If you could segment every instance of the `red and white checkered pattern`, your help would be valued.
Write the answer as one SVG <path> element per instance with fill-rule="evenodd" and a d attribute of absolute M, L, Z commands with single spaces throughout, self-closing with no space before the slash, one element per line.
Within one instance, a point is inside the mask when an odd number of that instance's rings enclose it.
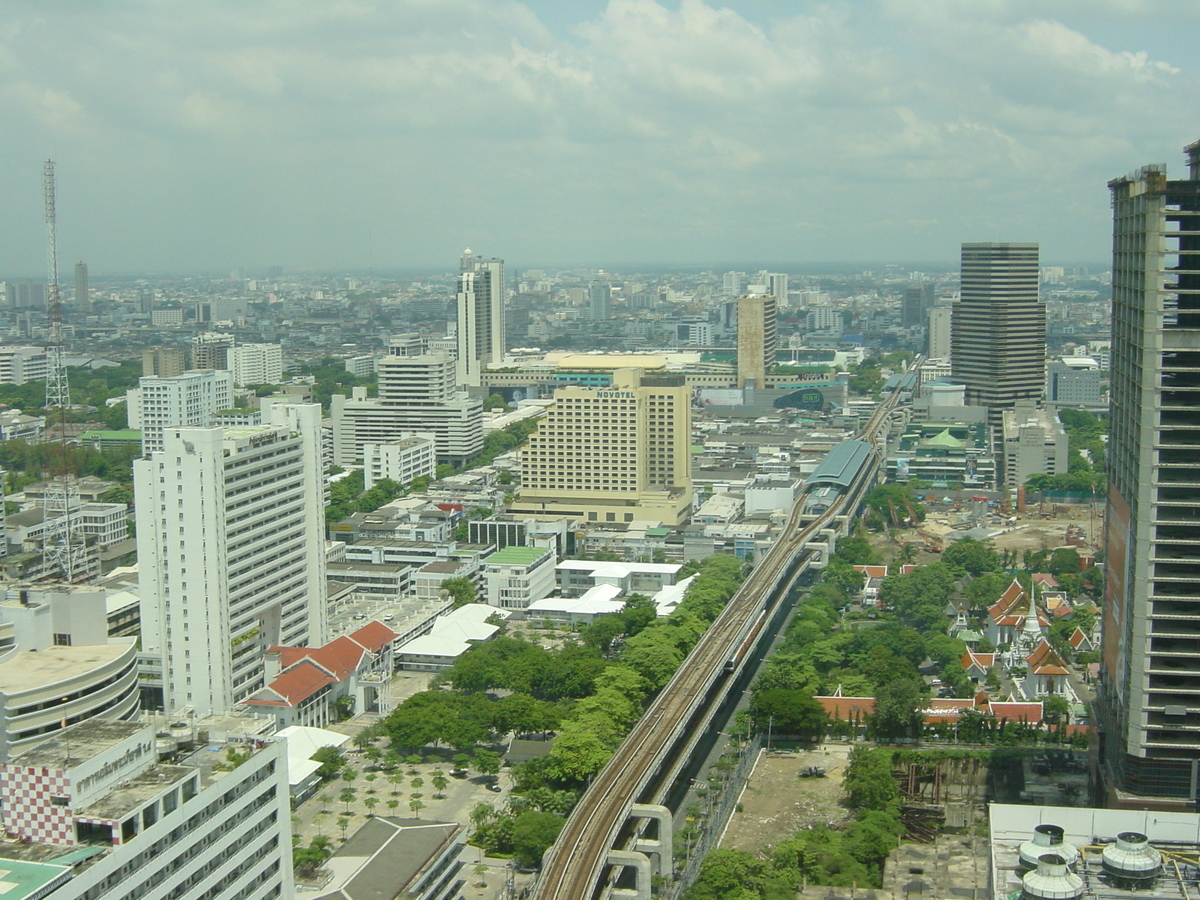
<path fill-rule="evenodd" d="M 42 768 L 4 766 L 0 771 L 0 800 L 3 804 L 4 827 L 8 834 L 38 842 L 73 845 L 75 841 L 74 818 L 70 807 L 51 804 L 51 797 L 71 797 L 70 781 L 65 771 Z"/>

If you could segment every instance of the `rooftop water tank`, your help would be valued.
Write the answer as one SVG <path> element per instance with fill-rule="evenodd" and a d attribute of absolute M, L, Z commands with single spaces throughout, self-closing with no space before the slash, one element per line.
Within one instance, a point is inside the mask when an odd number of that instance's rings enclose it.
<path fill-rule="evenodd" d="M 1061 856 L 1069 867 L 1074 867 L 1079 858 L 1079 850 L 1064 840 L 1064 828 L 1051 824 L 1041 824 L 1035 827 L 1032 839 L 1020 845 L 1019 852 L 1020 865 L 1025 869 L 1033 869 L 1037 867 L 1039 858 L 1049 852 Z"/>
<path fill-rule="evenodd" d="M 1025 874 L 1022 878 L 1022 900 L 1077 900 L 1084 894 L 1084 882 L 1080 876 L 1070 871 L 1063 857 L 1055 853 L 1047 853 L 1039 858 L 1037 868 Z"/>
<path fill-rule="evenodd" d="M 1162 855 L 1149 844 L 1147 835 L 1135 832 L 1125 832 L 1118 835 L 1115 843 L 1108 845 L 1102 853 L 1102 865 L 1112 884 L 1123 888 L 1130 889 L 1149 887 L 1162 871 Z"/>

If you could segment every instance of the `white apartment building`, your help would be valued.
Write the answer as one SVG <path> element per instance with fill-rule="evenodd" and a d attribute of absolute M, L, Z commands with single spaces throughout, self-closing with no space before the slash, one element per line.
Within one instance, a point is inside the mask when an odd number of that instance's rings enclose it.
<path fill-rule="evenodd" d="M 227 350 L 227 367 L 233 375 L 234 385 L 239 387 L 249 385 L 276 384 L 282 380 L 283 372 L 282 345 L 267 343 L 249 343 L 232 347 Z"/>
<path fill-rule="evenodd" d="M 14 346 L 0 346 L 0 383 L 8 383 L 19 385 L 32 381 L 43 380 L 48 376 L 49 358 L 44 347 Z"/>
<path fill-rule="evenodd" d="M 483 575 L 486 601 L 489 605 L 503 609 L 524 609 L 534 602 L 550 595 L 555 589 L 555 568 L 556 556 L 552 550 L 542 547 L 526 547 L 510 546 L 489 556 L 484 562 Z"/>
<path fill-rule="evenodd" d="M 481 384 L 481 373 L 489 364 L 503 361 L 505 332 L 504 317 L 505 284 L 504 261 L 498 258 L 483 258 L 466 249 L 460 260 L 460 274 L 457 287 L 457 319 L 456 323 L 457 363 L 456 382 L 461 385 L 477 386 Z"/>
<path fill-rule="evenodd" d="M 1014 410 L 1005 410 L 1002 418 L 1003 438 L 1003 461 L 1006 487 L 1014 488 L 1025 483 L 1032 475 L 1042 473 L 1052 475 L 1066 473 L 1068 464 L 1068 437 L 1054 412 L 1019 404 Z"/>
<path fill-rule="evenodd" d="M 1073 356 L 1051 361 L 1047 366 L 1046 402 L 1062 406 L 1097 406 L 1103 401 L 1105 390 L 1105 375 L 1096 359 L 1085 356 Z"/>
<path fill-rule="evenodd" d="M 953 306 L 935 306 L 928 311 L 928 326 L 926 354 L 930 359 L 949 359 L 951 351 L 951 331 L 953 311 Z"/>
<path fill-rule="evenodd" d="M 234 429 L 177 427 L 165 429 L 162 449 L 133 463 L 142 604 L 143 685 L 151 691 L 161 686 L 163 709 L 170 711 L 189 705 L 200 715 L 226 712 L 264 686 L 262 652 L 274 645 L 320 645 L 326 638 L 323 471 L 321 464 L 321 407 L 316 404 L 273 404 L 266 425 Z"/>
<path fill-rule="evenodd" d="M 555 400 L 522 452 L 522 489 L 509 511 L 515 515 L 542 518 L 576 518 L 595 523 L 622 523 L 651 520 L 674 526 L 686 521 L 692 498 L 690 460 L 691 394 L 681 375 L 647 373 L 641 368 L 616 368 L 609 388 L 570 386 L 555 391 Z"/>
<path fill-rule="evenodd" d="M 210 425 L 213 414 L 233 406 L 233 378 L 229 371 L 211 370 L 190 371 L 181 375 L 169 377 L 150 376 L 139 379 L 139 387 L 126 392 L 127 417 L 129 428 L 142 431 L 142 453 L 147 454 L 162 450 L 164 429 L 172 427 L 205 427 Z"/>
<path fill-rule="evenodd" d="M 436 440 L 431 433 L 403 435 L 399 440 L 381 443 L 369 442 L 363 445 L 364 483 L 365 489 L 370 490 L 379 480 L 388 479 L 405 486 L 418 477 L 434 478 L 436 471 Z"/>
<path fill-rule="evenodd" d="M 286 744 L 282 739 L 233 744 L 209 742 L 176 764 L 158 763 L 154 726 L 95 719 L 31 746 L 0 767 L 0 800 L 5 810 L 5 830 L 18 840 L 0 846 L 0 869 L 6 870 L 6 881 L 20 885 L 19 897 L 66 900 L 209 900 L 216 897 L 249 900 L 290 900 L 294 895 Z M 84 867 L 35 860 L 53 859 L 83 846 L 98 854 Z M 229 749 L 243 759 L 236 767 L 229 765 Z"/>
<path fill-rule="evenodd" d="M 478 453 L 483 447 L 482 402 L 455 389 L 455 362 L 447 354 L 434 353 L 414 356 L 390 356 L 380 359 L 378 367 L 378 398 L 369 399 L 365 388 L 354 388 L 350 400 L 343 395 L 334 395 L 331 406 L 334 436 L 334 462 L 343 466 L 360 464 L 363 459 L 363 448 L 366 443 L 384 443 L 400 439 L 405 433 L 428 433 L 434 436 L 438 461 L 458 463 Z"/>

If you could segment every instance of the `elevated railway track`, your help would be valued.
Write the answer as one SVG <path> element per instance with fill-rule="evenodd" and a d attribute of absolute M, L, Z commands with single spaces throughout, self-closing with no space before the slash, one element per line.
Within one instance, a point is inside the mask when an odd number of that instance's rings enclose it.
<path fill-rule="evenodd" d="M 636 805 L 660 803 L 685 765 L 707 721 L 707 713 L 721 705 L 727 687 L 735 678 L 774 607 L 785 598 L 797 579 L 812 563 L 819 538 L 828 544 L 828 532 L 848 521 L 877 477 L 886 450 L 887 430 L 899 397 L 895 393 L 883 401 L 857 437 L 871 445 L 869 458 L 840 497 L 816 517 L 805 517 L 803 496 L 794 506 L 782 536 L 750 574 L 665 687 L 660 692 L 574 808 L 554 845 L 548 851 L 531 896 L 537 900 L 590 900 L 609 892 L 616 868 L 637 864 L 639 855 L 623 848 L 639 844 L 628 820 Z M 640 895 L 648 897 L 648 871 L 639 874 Z"/>

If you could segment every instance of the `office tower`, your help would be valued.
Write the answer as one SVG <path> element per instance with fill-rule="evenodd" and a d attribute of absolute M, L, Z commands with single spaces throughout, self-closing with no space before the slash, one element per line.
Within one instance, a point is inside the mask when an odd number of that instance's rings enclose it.
<path fill-rule="evenodd" d="M 917 327 L 926 324 L 928 310 L 932 307 L 933 293 L 933 285 L 922 281 L 913 280 L 905 288 L 901 304 L 901 326 L 906 327 Z"/>
<path fill-rule="evenodd" d="M 777 341 L 776 318 L 777 303 L 775 297 L 748 296 L 737 299 L 737 352 L 738 386 L 744 388 L 748 386 L 762 388 L 765 382 L 765 376 L 774 367 Z"/>
<path fill-rule="evenodd" d="M 953 306 L 935 306 L 928 311 L 928 331 L 926 345 L 926 355 L 931 359 L 949 359 L 951 355 L 951 327 L 953 310 Z"/>
<path fill-rule="evenodd" d="M 318 646 L 326 641 L 324 495 L 320 404 L 274 404 L 267 409 L 267 424 L 254 427 L 172 427 L 164 430 L 161 449 L 133 463 L 142 610 L 143 689 L 148 706 L 157 701 L 169 713 L 186 706 L 200 714 L 225 713 L 265 685 L 262 652 L 275 645 Z"/>
<path fill-rule="evenodd" d="M 505 295 L 504 260 L 496 258 L 486 259 L 467 249 L 461 257 L 457 296 L 457 383 L 466 386 L 480 386 L 482 372 L 489 364 L 500 362 L 504 356 L 504 301 Z"/>
<path fill-rule="evenodd" d="M 228 369 L 228 351 L 234 344 L 234 335 L 219 333 L 202 333 L 192 339 L 192 369 Z"/>
<path fill-rule="evenodd" d="M 1018 400 L 1041 398 L 1045 380 L 1045 309 L 1039 298 L 1038 244 L 1031 243 L 965 243 L 961 250 L 961 299 L 954 309 L 951 322 L 951 362 L 953 379 L 964 385 L 967 405 L 988 407 L 989 422 L 998 439 L 1003 409 L 1012 408 Z"/>
<path fill-rule="evenodd" d="M 138 388 L 129 390 L 126 395 L 129 428 L 142 431 L 142 453 L 149 453 L 163 449 L 163 431 L 169 427 L 205 427 L 210 425 L 213 413 L 231 408 L 233 400 L 233 375 L 226 370 L 190 371 L 180 375 L 167 377 L 141 377 Z"/>
<path fill-rule="evenodd" d="M 611 318 L 611 287 L 609 283 L 597 280 L 590 283 L 588 291 L 590 318 L 594 322 L 605 322 Z"/>
<path fill-rule="evenodd" d="M 0 767 L 0 801 L 5 809 L 5 830 L 16 839 L 1 849 L 5 897 L 61 900 L 209 900 L 238 897 L 244 900 L 283 900 L 293 897 L 291 825 L 286 741 L 257 735 L 250 741 L 227 740 L 216 736 L 168 763 L 161 763 L 155 747 L 165 744 L 152 725 L 118 721 L 112 718 L 75 724 L 60 735 L 46 737 Z"/>
<path fill-rule="evenodd" d="M 142 358 L 143 376 L 151 376 L 172 377 L 183 374 L 187 369 L 186 363 L 187 357 L 186 351 L 180 347 L 156 347 L 143 350 Z"/>
<path fill-rule="evenodd" d="M 235 386 L 276 384 L 282 380 L 283 372 L 282 350 L 281 345 L 269 343 L 249 343 L 228 348 L 226 352 L 227 367 L 232 374 Z"/>
<path fill-rule="evenodd" d="M 86 263 L 79 261 L 74 268 L 74 281 L 75 287 L 73 300 L 78 309 L 90 309 L 90 295 L 88 277 L 88 268 Z"/>
<path fill-rule="evenodd" d="M 1110 804 L 1176 804 L 1194 810 L 1200 779 L 1200 593 L 1200 141 L 1187 146 L 1189 174 L 1185 180 L 1168 180 L 1163 166 L 1152 165 L 1110 182 L 1113 210 L 1113 291 L 1105 567 L 1105 595 L 1099 701 L 1101 771 Z"/>
<path fill-rule="evenodd" d="M 396 441 L 408 432 L 426 432 L 434 434 L 439 462 L 459 464 L 480 452 L 483 446 L 482 401 L 455 389 L 456 363 L 446 354 L 432 353 L 415 356 L 388 356 L 380 359 L 378 365 L 378 398 L 368 399 L 365 388 L 354 388 L 352 396 L 334 395 L 331 404 L 334 438 L 334 462 L 342 466 L 362 464 L 364 444 Z"/>
<path fill-rule="evenodd" d="M 742 294 L 742 280 L 744 273 L 735 271 L 731 271 L 724 274 L 723 279 L 723 293 L 725 297 L 732 298 L 736 298 Z"/>
<path fill-rule="evenodd" d="M 610 388 L 570 386 L 555 391 L 555 400 L 522 453 L 522 490 L 509 512 L 541 518 L 575 517 L 593 523 L 626 523 L 638 520 L 660 521 L 672 526 L 686 522 L 692 496 L 690 464 L 690 392 L 681 375 L 649 374 L 636 367 L 615 370 Z"/>
<path fill-rule="evenodd" d="M 777 307 L 786 307 L 788 303 L 788 275 L 780 273 L 767 273 L 767 293 L 776 299 L 777 303 Z"/>

